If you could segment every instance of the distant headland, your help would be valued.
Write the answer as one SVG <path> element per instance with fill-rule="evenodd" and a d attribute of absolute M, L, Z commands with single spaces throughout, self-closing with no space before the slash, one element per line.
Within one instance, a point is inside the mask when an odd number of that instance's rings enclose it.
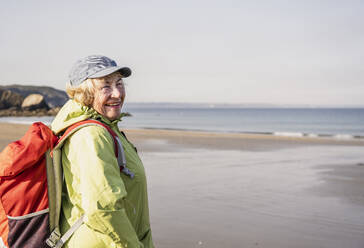
<path fill-rule="evenodd" d="M 59 90 L 51 87 L 45 86 L 36 86 L 14 85 L 7 85 L 5 86 L 0 86 L 0 116 L 49 116 L 56 115 L 60 108 L 69 98 L 65 91 Z"/>

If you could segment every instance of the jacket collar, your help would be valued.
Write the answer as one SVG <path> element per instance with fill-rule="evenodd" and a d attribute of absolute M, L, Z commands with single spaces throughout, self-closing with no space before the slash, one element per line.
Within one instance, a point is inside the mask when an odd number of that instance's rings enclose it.
<path fill-rule="evenodd" d="M 69 100 L 61 109 L 56 116 L 51 125 L 52 131 L 56 134 L 58 134 L 74 123 L 88 119 L 94 119 L 99 120 L 108 125 L 112 127 L 117 126 L 118 123 L 125 114 L 122 112 L 116 120 L 111 121 L 97 112 L 96 110 L 91 107 L 85 106 L 73 100 Z"/>

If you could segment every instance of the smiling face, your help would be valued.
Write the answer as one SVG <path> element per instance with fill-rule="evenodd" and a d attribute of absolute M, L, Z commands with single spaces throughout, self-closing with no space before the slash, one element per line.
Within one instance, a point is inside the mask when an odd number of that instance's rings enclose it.
<path fill-rule="evenodd" d="M 112 121 L 118 118 L 120 115 L 125 96 L 125 90 L 124 85 L 121 74 L 117 72 L 102 78 L 94 79 L 93 80 L 95 88 L 94 96 L 94 100 L 92 106 L 97 112 L 108 119 Z"/>

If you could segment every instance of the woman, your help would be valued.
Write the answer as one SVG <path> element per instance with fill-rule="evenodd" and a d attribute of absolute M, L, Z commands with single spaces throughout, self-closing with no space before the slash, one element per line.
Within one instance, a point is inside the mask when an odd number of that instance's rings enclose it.
<path fill-rule="evenodd" d="M 131 75 L 131 70 L 126 67 L 120 67 L 112 60 L 104 56 L 94 55 L 78 61 L 70 71 L 70 82 L 66 90 L 71 99 L 61 109 L 52 123 L 51 128 L 55 134 L 60 135 L 69 127 L 75 123 L 88 119 L 96 119 L 109 126 L 118 136 L 121 141 L 125 154 L 127 168 L 133 173 L 129 174 L 121 172 L 114 151 L 113 138 L 107 130 L 100 126 L 87 126 L 79 130 L 67 139 L 62 149 L 62 163 L 65 179 L 63 188 L 61 224 L 62 234 L 82 216 L 85 215 L 84 222 L 74 233 L 64 247 L 129 247 L 153 247 L 150 225 L 145 172 L 141 161 L 134 146 L 120 133 L 117 125 L 121 117 L 121 110 L 125 96 L 125 91 L 123 79 Z"/>

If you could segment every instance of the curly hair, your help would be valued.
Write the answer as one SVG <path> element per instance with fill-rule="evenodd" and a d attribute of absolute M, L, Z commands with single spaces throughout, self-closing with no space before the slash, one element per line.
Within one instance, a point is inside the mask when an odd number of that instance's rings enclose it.
<path fill-rule="evenodd" d="M 95 86 L 94 85 L 93 79 L 86 79 L 86 80 L 82 82 L 79 86 L 72 86 L 69 82 L 66 87 L 66 91 L 69 97 L 74 100 L 83 105 L 90 107 L 92 106 L 94 99 Z"/>

